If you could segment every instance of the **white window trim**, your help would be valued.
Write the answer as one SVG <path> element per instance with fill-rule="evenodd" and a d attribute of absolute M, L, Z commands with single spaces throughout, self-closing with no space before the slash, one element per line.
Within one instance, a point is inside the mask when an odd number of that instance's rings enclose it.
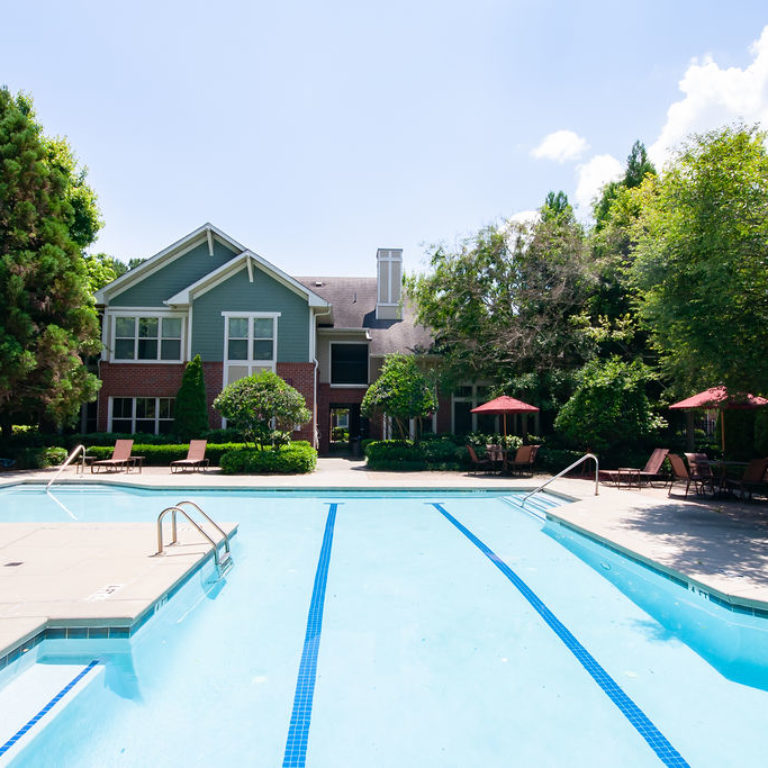
<path fill-rule="evenodd" d="M 254 368 L 264 369 L 268 368 L 276 372 L 278 349 L 278 331 L 280 312 L 250 312 L 222 311 L 221 314 L 224 319 L 223 381 L 222 379 L 222 388 L 227 387 L 228 377 L 228 369 L 230 365 L 236 365 L 247 367 L 249 371 L 248 375 L 252 375 Z M 253 324 L 252 319 L 266 319 L 273 319 L 272 360 L 255 360 L 251 358 L 253 347 Z M 248 359 L 230 360 L 228 355 L 229 335 L 229 318 L 239 318 L 248 319 L 248 335 L 247 339 Z"/>
<path fill-rule="evenodd" d="M 175 417 L 171 419 L 161 419 L 159 415 L 159 399 L 175 400 L 175 397 L 169 396 L 141 396 L 118 395 L 114 396 L 110 396 L 108 400 L 108 431 L 113 433 L 113 402 L 116 398 L 132 400 L 131 415 L 131 427 L 130 434 L 136 433 L 136 401 L 138 398 L 145 399 L 155 399 L 154 433 L 151 433 L 156 435 L 161 434 L 159 431 L 159 422 L 174 421 Z M 119 417 L 123 419 L 128 417 Z"/>
<path fill-rule="evenodd" d="M 347 341 L 329 341 L 329 347 L 328 364 L 329 368 L 328 373 L 329 383 L 331 388 L 366 389 L 370 386 L 371 373 L 370 368 L 371 357 L 370 356 L 370 344 L 364 341 L 357 341 L 349 340 Z M 363 384 L 355 384 L 333 383 L 333 345 L 349 345 L 351 344 L 358 345 L 365 345 L 367 348 L 367 383 Z"/>
<path fill-rule="evenodd" d="M 188 332 L 187 313 L 168 310 L 154 310 L 148 311 L 144 309 L 121 308 L 120 310 L 108 310 L 107 320 L 109 329 L 108 336 L 110 343 L 107 347 L 109 354 L 107 358 L 108 362 L 119 364 L 177 364 L 185 362 L 185 349 L 187 344 Z M 176 359 L 164 359 L 160 357 L 162 346 L 162 336 L 158 336 L 158 357 L 153 359 L 127 359 L 117 358 L 115 354 L 116 346 L 116 320 L 121 317 L 134 317 L 137 324 L 139 319 L 154 318 L 161 320 L 165 318 L 176 318 L 181 320 L 180 357 Z M 138 356 L 138 330 L 136 326 L 134 353 Z"/>

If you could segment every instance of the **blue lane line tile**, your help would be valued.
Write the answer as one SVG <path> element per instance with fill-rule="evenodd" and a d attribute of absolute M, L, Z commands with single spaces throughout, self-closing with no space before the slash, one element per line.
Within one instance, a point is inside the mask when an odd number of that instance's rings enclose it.
<path fill-rule="evenodd" d="M 327 580 L 336 515 L 338 503 L 330 503 L 314 584 L 308 616 L 306 631 L 283 762 L 283 768 L 304 768 L 305 764 L 309 730 L 312 711 L 317 665 L 317 659 L 322 629 L 322 623 Z"/>
<path fill-rule="evenodd" d="M 579 661 L 584 668 L 607 695 L 668 768 L 691 768 L 687 762 L 645 714 L 623 690 L 536 594 L 500 557 L 455 518 L 439 503 L 432 503 L 434 507 L 469 540 L 503 573 Z"/>
<path fill-rule="evenodd" d="M 99 660 L 93 660 L 74 678 L 63 688 L 35 715 L 0 747 L 0 757 L 6 752 L 16 743 L 60 701 L 74 686 L 90 672 L 93 668 L 99 664 Z"/>

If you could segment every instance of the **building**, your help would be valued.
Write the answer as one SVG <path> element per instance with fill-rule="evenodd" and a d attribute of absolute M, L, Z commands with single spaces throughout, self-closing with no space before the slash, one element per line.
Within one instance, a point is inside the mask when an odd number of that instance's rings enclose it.
<path fill-rule="evenodd" d="M 401 296 L 402 250 L 378 249 L 373 278 L 292 277 L 211 224 L 205 224 L 98 291 L 95 298 L 102 315 L 102 353 L 98 372 L 103 383 L 96 409 L 96 428 L 100 431 L 161 433 L 172 431 L 174 398 L 180 386 L 186 362 L 199 353 L 203 362 L 211 428 L 222 426 L 221 416 L 210 407 L 216 396 L 226 384 L 262 370 L 272 370 L 302 393 L 314 418 L 295 435 L 296 439 L 307 439 L 327 453 L 335 425 L 345 424 L 350 436 L 386 436 L 387 424 L 381 419 L 369 424 L 360 414 L 360 404 L 370 382 L 376 379 L 385 355 L 395 352 L 428 354 L 432 342 L 429 333 L 414 322 L 413 310 Z M 451 407 L 437 413 L 428 428 L 443 431 L 451 430 Z"/>

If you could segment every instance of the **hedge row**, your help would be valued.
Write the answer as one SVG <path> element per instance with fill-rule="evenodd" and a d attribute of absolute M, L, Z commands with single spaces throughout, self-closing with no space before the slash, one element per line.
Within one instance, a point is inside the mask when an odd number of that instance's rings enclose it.
<path fill-rule="evenodd" d="M 132 456 L 144 456 L 144 464 L 148 466 L 169 466 L 172 461 L 185 459 L 189 448 L 188 444 L 156 445 L 144 443 L 134 443 L 132 450 Z M 210 461 L 210 466 L 218 466 L 224 454 L 244 450 L 244 445 L 240 443 L 225 443 L 213 444 L 209 443 L 206 448 L 206 456 Z M 114 446 L 97 445 L 88 447 L 87 454 L 98 460 L 111 458 Z"/>
<path fill-rule="evenodd" d="M 225 453 L 221 459 L 220 464 L 223 474 L 259 474 L 263 473 L 278 474 L 299 474 L 312 472 L 316 468 L 317 458 L 317 452 L 307 441 L 296 441 L 278 450 L 242 449 Z"/>
<path fill-rule="evenodd" d="M 465 446 L 459 446 L 450 438 L 428 439 L 417 443 L 412 441 L 394 440 L 368 442 L 364 448 L 367 459 L 367 466 L 371 469 L 393 471 L 419 471 L 428 469 L 451 470 L 459 470 L 469 465 L 469 457 Z"/>

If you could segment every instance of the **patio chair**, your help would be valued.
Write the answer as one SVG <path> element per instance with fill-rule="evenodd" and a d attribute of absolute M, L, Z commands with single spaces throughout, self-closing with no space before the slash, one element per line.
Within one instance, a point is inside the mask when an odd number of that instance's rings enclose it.
<path fill-rule="evenodd" d="M 710 461 L 705 453 L 684 453 L 691 476 L 699 482 L 712 487 L 712 491 L 714 494 L 716 485 L 719 487 L 722 483 L 722 478 L 715 478 Z"/>
<path fill-rule="evenodd" d="M 671 496 L 673 485 L 677 481 L 686 483 L 685 495 L 686 499 L 691 483 L 693 483 L 696 493 L 703 493 L 708 486 L 714 496 L 714 482 L 710 471 L 709 476 L 702 477 L 695 474 L 693 470 L 689 471 L 680 455 L 670 453 L 667 458 L 669 459 L 673 474 L 669 484 L 668 496 Z"/>
<path fill-rule="evenodd" d="M 127 470 L 131 459 L 131 454 L 134 440 L 130 439 L 117 439 L 115 444 L 111 458 L 92 462 L 91 467 L 91 474 L 96 468 L 116 471 L 122 469 Z"/>
<path fill-rule="evenodd" d="M 209 467 L 210 461 L 205 455 L 207 443 L 207 440 L 191 440 L 189 446 L 187 457 L 184 459 L 171 462 L 170 467 L 172 474 L 174 471 L 195 470 L 200 471 L 201 469 L 205 470 Z"/>
<path fill-rule="evenodd" d="M 654 480 L 664 479 L 661 473 L 661 468 L 669 453 L 669 448 L 655 448 L 642 470 L 630 468 L 633 477 L 637 477 L 639 483 L 645 480 L 651 486 Z M 613 482 L 618 484 L 621 473 L 626 472 L 626 470 L 599 470 L 599 480 L 606 482 Z"/>
<path fill-rule="evenodd" d="M 498 463 L 490 458 L 479 458 L 473 446 L 467 443 L 466 447 L 469 454 L 472 465 L 471 473 L 473 472 L 484 471 L 487 473 L 496 471 Z"/>
<path fill-rule="evenodd" d="M 505 470 L 514 474 L 522 474 L 527 473 L 531 478 L 533 475 L 533 465 L 540 445 L 525 445 L 519 447 L 512 461 L 506 461 L 504 466 Z"/>
<path fill-rule="evenodd" d="M 768 470 L 768 458 L 752 459 L 747 466 L 741 479 L 725 479 L 725 486 L 730 489 L 739 491 L 739 497 L 743 500 L 748 493 L 749 500 L 752 500 L 752 494 L 757 493 L 768 496 L 768 482 L 766 482 L 766 473 Z"/>

